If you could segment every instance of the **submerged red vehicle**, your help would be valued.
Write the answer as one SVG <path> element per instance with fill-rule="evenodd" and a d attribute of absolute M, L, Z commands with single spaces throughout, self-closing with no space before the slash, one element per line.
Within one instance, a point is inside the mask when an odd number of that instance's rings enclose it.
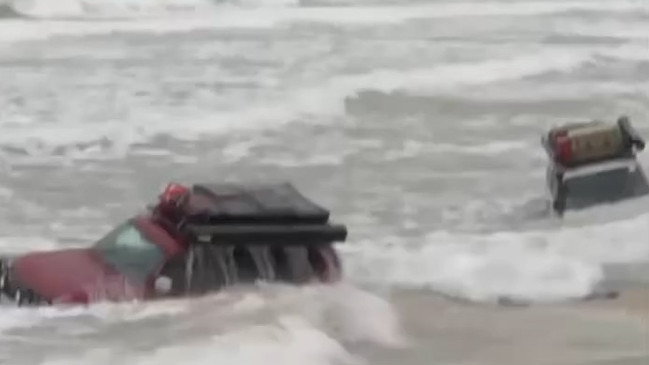
<path fill-rule="evenodd" d="M 329 212 L 303 196 L 290 184 L 247 186 L 231 184 L 196 184 L 190 187 L 172 183 L 167 186 L 156 204 L 145 213 L 126 220 L 90 247 L 29 253 L 0 261 L 0 302 L 9 301 L 20 306 L 63 303 L 87 303 L 103 300 L 116 301 L 202 295 L 231 285 L 261 280 L 299 284 L 311 282 L 335 282 L 341 279 L 341 264 L 333 244 L 347 240 L 347 226 L 329 223 Z"/>

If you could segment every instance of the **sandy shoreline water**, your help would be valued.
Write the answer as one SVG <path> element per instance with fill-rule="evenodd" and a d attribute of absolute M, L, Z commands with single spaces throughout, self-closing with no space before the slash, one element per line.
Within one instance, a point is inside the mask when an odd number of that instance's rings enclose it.
<path fill-rule="evenodd" d="M 649 327 L 649 285 L 643 288 L 624 290 L 620 292 L 619 298 L 604 300 L 595 300 L 583 304 L 587 308 L 592 308 L 598 310 L 603 310 L 617 313 L 619 312 L 644 319 Z"/>
<path fill-rule="evenodd" d="M 521 307 L 506 307 L 490 305 L 462 304 L 418 291 L 401 291 L 393 293 L 392 301 L 398 309 L 405 327 L 406 336 L 411 339 L 410 346 L 416 347 L 417 351 L 400 351 L 376 354 L 375 364 L 414 363 L 425 365 L 430 363 L 516 365 L 567 364 L 646 365 L 649 361 L 649 290 L 624 291 L 615 299 Z"/>

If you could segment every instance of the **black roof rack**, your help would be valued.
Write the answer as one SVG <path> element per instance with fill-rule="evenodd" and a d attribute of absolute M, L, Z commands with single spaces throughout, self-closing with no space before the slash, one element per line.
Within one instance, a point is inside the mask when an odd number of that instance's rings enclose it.
<path fill-rule="evenodd" d="M 345 241 L 347 236 L 347 228 L 343 225 L 329 223 L 330 212 L 302 195 L 294 186 L 289 183 L 246 185 L 227 183 L 218 184 L 196 184 L 191 187 L 190 193 L 180 208 L 182 217 L 182 230 L 192 236 L 197 243 L 210 243 L 283 244 L 299 244 L 310 245 Z"/>
<path fill-rule="evenodd" d="M 222 184 L 196 184 L 192 186 L 190 196 L 184 206 L 185 210 L 183 214 L 187 223 L 196 224 L 233 224 L 237 223 L 246 224 L 323 224 L 328 221 L 330 212 L 302 195 L 290 183 L 245 185 L 220 183 Z"/>
<path fill-rule="evenodd" d="M 235 244 L 244 243 L 248 245 L 253 245 L 257 244 L 262 245 L 272 244 L 291 245 L 308 245 L 329 244 L 335 242 L 342 242 L 346 240 L 347 234 L 347 228 L 343 225 L 338 225 L 326 224 L 324 225 L 222 225 L 204 226 L 188 225 L 184 228 L 195 238 L 195 243 L 230 244 Z"/>

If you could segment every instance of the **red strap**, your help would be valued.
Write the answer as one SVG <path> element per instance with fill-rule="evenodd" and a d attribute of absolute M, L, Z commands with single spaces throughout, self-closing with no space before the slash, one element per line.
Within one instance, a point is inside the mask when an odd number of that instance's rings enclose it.
<path fill-rule="evenodd" d="M 165 203 L 175 202 L 179 198 L 188 192 L 189 190 L 188 188 L 180 184 L 174 183 L 169 183 L 165 188 L 161 195 L 159 197 L 160 202 Z"/>

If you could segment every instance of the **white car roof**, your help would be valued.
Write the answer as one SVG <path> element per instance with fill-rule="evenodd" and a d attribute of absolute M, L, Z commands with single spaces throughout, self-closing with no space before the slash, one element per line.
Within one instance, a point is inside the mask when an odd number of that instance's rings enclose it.
<path fill-rule="evenodd" d="M 564 179 L 568 179 L 582 177 L 595 174 L 602 172 L 624 169 L 634 171 L 638 166 L 638 161 L 634 158 L 621 158 L 617 159 L 580 167 L 569 169 L 564 172 Z"/>

